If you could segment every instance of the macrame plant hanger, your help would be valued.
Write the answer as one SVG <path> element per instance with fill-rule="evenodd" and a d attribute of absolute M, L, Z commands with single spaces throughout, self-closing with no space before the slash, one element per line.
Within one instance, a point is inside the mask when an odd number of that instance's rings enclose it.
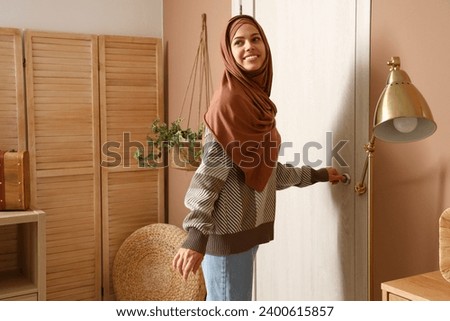
<path fill-rule="evenodd" d="M 199 140 L 194 147 L 191 143 L 187 152 L 185 148 L 184 154 L 194 152 L 195 156 L 190 155 L 185 158 L 189 158 L 188 165 L 177 166 L 172 163 L 172 167 L 187 170 L 195 170 L 198 166 L 200 162 L 201 146 L 201 141 L 204 127 L 203 118 L 210 104 L 212 89 L 212 78 L 209 57 L 207 33 L 207 18 L 206 14 L 201 14 L 202 26 L 199 43 L 184 98 L 178 120 L 186 123 L 186 128 L 191 131 L 197 134 Z M 182 152 L 174 150 L 174 157 L 179 161 L 184 156 L 177 154 Z M 195 112 L 195 107 L 198 115 L 193 115 Z M 187 112 L 187 118 L 183 117 Z M 195 124 L 195 116 L 197 121 Z"/>
<path fill-rule="evenodd" d="M 181 120 L 185 112 L 186 105 L 189 104 L 187 123 L 187 128 L 192 128 L 191 126 L 192 114 L 194 106 L 198 106 L 197 110 L 198 130 L 203 126 L 203 115 L 207 110 L 210 102 L 212 90 L 212 80 L 207 40 L 207 31 L 206 14 L 202 14 L 202 28 L 200 36 L 200 40 L 188 84 L 179 117 Z"/>

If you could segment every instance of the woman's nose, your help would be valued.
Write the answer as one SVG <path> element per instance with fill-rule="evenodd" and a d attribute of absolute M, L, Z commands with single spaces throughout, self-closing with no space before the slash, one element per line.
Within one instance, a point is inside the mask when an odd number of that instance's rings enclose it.
<path fill-rule="evenodd" d="M 252 49 L 253 49 L 253 45 L 250 41 L 246 41 L 245 46 L 245 50 L 248 51 Z"/>

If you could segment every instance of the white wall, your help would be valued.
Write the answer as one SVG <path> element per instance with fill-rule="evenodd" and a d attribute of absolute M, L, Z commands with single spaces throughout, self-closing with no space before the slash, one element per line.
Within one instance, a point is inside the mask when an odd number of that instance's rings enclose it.
<path fill-rule="evenodd" d="M 7 27 L 23 29 L 33 29 L 45 31 L 55 31 L 77 33 L 137 36 L 162 37 L 162 0 L 0 0 L 0 27 Z"/>

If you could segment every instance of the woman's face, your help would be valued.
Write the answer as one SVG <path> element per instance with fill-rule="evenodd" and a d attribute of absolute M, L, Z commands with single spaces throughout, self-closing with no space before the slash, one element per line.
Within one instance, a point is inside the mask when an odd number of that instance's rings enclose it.
<path fill-rule="evenodd" d="M 264 42 L 257 28 L 251 24 L 243 24 L 236 32 L 231 42 L 232 54 L 237 64 L 247 71 L 256 71 L 261 68 L 266 58 L 266 51 Z"/>

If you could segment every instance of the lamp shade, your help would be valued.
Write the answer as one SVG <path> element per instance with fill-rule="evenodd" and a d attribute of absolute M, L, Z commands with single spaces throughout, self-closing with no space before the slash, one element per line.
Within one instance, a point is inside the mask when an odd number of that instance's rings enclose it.
<path fill-rule="evenodd" d="M 437 128 L 429 107 L 425 99 L 418 90 L 412 83 L 407 73 L 400 69 L 400 61 L 399 57 L 393 57 L 387 64 L 391 66 L 386 85 L 378 101 L 374 117 L 374 135 L 379 139 L 390 142 L 410 142 L 423 139 L 433 134 Z"/>

